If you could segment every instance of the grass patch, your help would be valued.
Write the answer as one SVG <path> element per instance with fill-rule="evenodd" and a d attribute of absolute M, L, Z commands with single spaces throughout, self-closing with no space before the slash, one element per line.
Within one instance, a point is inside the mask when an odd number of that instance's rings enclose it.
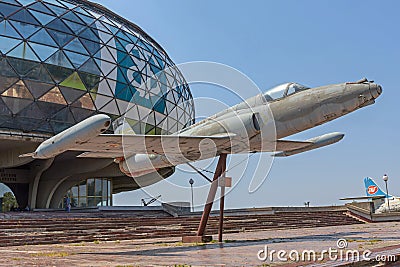
<path fill-rule="evenodd" d="M 86 243 L 85 242 L 81 242 L 76 244 L 72 244 L 69 246 L 77 247 L 81 247 L 86 246 Z"/>
<path fill-rule="evenodd" d="M 30 254 L 30 256 L 35 257 L 44 257 L 49 258 L 66 257 L 74 254 L 66 252 L 41 252 L 43 253 L 38 253 Z"/>

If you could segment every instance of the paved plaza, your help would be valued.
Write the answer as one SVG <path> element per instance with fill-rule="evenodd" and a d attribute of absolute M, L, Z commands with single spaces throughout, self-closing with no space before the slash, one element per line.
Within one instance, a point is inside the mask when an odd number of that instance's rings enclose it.
<path fill-rule="evenodd" d="M 337 245 L 346 247 L 345 251 L 359 251 L 361 259 L 364 252 L 372 251 L 366 255 L 373 259 L 379 256 L 391 260 L 389 256 L 400 255 L 400 223 L 387 223 L 367 224 L 330 227 L 250 232 L 235 234 L 228 234 L 224 236 L 225 242 L 221 244 L 217 243 L 203 244 L 183 244 L 179 238 L 102 242 L 91 242 L 72 244 L 42 245 L 31 245 L 0 248 L 1 257 L 0 266 L 343 266 L 350 262 L 344 261 L 330 261 L 328 253 L 323 255 L 324 260 L 320 260 L 324 250 L 340 251 Z M 286 255 L 281 252 L 281 257 L 296 257 L 293 251 L 298 251 L 300 258 L 305 250 L 314 251 L 317 259 L 300 263 L 279 260 L 277 253 L 273 253 L 271 258 L 260 260 L 266 257 L 264 251 L 268 250 L 268 258 L 272 251 L 285 251 Z M 340 258 L 341 254 L 337 253 L 336 257 Z M 342 259 L 347 260 L 343 255 Z M 397 266 L 395 262 L 392 266 Z"/>

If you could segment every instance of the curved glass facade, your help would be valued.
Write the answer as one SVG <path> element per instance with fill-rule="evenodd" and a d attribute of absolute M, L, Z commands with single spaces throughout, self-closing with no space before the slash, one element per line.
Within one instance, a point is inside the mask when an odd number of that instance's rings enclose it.
<path fill-rule="evenodd" d="M 102 206 L 112 206 L 112 182 L 108 179 L 97 178 L 95 179 L 88 179 L 74 186 L 70 189 L 66 195 L 70 198 L 70 202 L 72 207 L 81 207 L 79 208 Z M 66 204 L 65 197 L 59 204 L 59 208 L 65 208 Z"/>
<path fill-rule="evenodd" d="M 25 0 L 0 0 L 0 128 L 13 129 L 29 132 L 57 133 L 96 113 L 107 113 L 114 119 L 125 115 L 127 121 L 136 133 L 145 134 L 167 134 L 175 132 L 194 122 L 194 106 L 189 88 L 180 72 L 162 48 L 137 26 L 102 7 L 84 0 L 45 0 L 41 1 Z"/>

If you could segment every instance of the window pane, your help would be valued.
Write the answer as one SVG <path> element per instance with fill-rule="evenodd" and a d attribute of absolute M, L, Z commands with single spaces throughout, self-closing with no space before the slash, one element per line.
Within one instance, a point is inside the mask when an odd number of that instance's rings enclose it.
<path fill-rule="evenodd" d="M 93 179 L 88 179 L 87 182 L 87 196 L 95 196 L 95 180 Z"/>
<path fill-rule="evenodd" d="M 96 199 L 95 197 L 88 197 L 87 200 L 87 206 L 89 207 L 93 207 L 97 206 Z"/>
<path fill-rule="evenodd" d="M 87 181 L 83 182 L 79 185 L 79 193 L 80 197 L 85 196 L 86 196 L 86 182 Z"/>
<path fill-rule="evenodd" d="M 102 180 L 100 179 L 96 179 L 95 184 L 95 196 L 100 196 L 101 198 L 102 194 Z"/>

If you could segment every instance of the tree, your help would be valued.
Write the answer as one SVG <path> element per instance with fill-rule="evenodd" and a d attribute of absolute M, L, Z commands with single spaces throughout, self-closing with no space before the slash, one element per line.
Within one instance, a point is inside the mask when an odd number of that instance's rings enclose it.
<path fill-rule="evenodd" d="M 10 192 L 5 192 L 3 198 L 3 208 L 2 206 L 3 212 L 7 212 L 11 210 L 12 207 L 18 207 L 18 204 L 14 195 Z"/>

